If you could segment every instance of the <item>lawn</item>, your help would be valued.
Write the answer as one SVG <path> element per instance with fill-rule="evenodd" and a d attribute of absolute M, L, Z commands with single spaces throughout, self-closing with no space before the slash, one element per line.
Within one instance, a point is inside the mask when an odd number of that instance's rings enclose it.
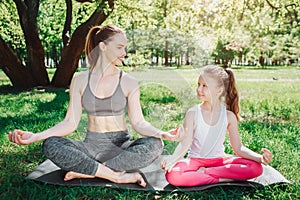
<path fill-rule="evenodd" d="M 34 89 L 26 91 L 19 91 L 10 87 L 7 77 L 0 71 L 0 179 L 0 199 L 145 199 L 300 199 L 300 160 L 299 156 L 300 126 L 300 67 L 293 67 L 276 67 L 261 69 L 248 67 L 234 68 L 238 88 L 240 93 L 241 113 L 243 120 L 239 125 L 241 135 L 244 145 L 259 153 L 262 147 L 270 149 L 274 154 L 274 159 L 270 165 L 276 169 L 293 183 L 289 185 L 274 185 L 252 189 L 239 187 L 219 187 L 197 192 L 146 192 L 98 187 L 66 187 L 42 184 L 24 179 L 32 170 L 45 160 L 41 150 L 41 142 L 25 146 L 19 146 L 8 142 L 7 132 L 16 128 L 36 132 L 41 131 L 54 125 L 64 118 L 68 102 L 68 90 L 40 90 Z M 195 93 L 199 69 L 194 68 L 184 69 L 161 70 L 144 68 L 137 70 L 124 68 L 140 81 L 142 109 L 146 119 L 154 125 L 164 130 L 176 127 L 182 123 L 186 110 L 198 102 Z M 84 112 L 77 131 L 67 137 L 79 139 L 83 139 L 86 129 L 87 117 Z M 173 142 L 165 141 L 165 153 L 172 153 L 177 143 Z M 228 140 L 226 140 L 226 152 L 232 153 Z M 139 137 L 129 125 L 133 138 Z"/>

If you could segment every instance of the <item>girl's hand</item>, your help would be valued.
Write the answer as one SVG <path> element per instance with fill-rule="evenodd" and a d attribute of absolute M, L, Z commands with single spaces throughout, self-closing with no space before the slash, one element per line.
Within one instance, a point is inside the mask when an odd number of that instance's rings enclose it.
<path fill-rule="evenodd" d="M 262 151 L 263 153 L 261 157 L 261 163 L 264 163 L 262 164 L 267 165 L 272 161 L 273 155 L 268 149 L 264 148 L 262 148 Z"/>
<path fill-rule="evenodd" d="M 172 161 L 172 159 L 173 161 L 172 156 L 167 156 L 169 157 L 164 157 L 162 160 L 160 165 L 162 169 L 163 169 L 168 172 L 170 172 L 176 163 L 177 162 Z"/>
<path fill-rule="evenodd" d="M 20 130 L 14 130 L 13 132 L 9 132 L 9 140 L 14 143 L 21 145 L 27 145 L 36 141 L 37 141 L 36 138 L 36 134 L 33 134 L 33 133 Z"/>
<path fill-rule="evenodd" d="M 162 133 L 162 139 L 167 140 L 177 141 L 181 141 L 181 140 L 183 137 L 184 135 L 183 128 L 181 125 L 179 126 L 175 129 L 173 129 L 167 132 Z"/>

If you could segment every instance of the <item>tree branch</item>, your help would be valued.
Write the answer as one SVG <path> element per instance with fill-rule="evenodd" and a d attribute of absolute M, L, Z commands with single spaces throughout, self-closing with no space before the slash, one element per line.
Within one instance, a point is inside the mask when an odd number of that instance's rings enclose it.
<path fill-rule="evenodd" d="M 83 3 L 87 2 L 92 3 L 94 1 L 92 0 L 75 0 L 78 2 Z"/>
<path fill-rule="evenodd" d="M 271 8 L 277 10 L 281 8 L 279 7 L 277 7 L 272 4 L 269 0 L 266 0 L 267 3 Z"/>

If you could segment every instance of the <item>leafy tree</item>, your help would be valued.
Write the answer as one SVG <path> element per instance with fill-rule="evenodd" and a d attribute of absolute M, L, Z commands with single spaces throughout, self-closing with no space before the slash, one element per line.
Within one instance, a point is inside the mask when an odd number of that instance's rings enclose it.
<path fill-rule="evenodd" d="M 17 87 L 28 88 L 36 86 L 46 86 L 51 85 L 55 87 L 68 87 L 73 75 L 77 68 L 80 57 L 84 48 L 85 38 L 91 26 L 102 24 L 114 8 L 114 0 L 95 1 L 94 4 L 96 8 L 89 18 L 77 27 L 73 33 L 70 33 L 70 14 L 66 14 L 66 22 L 64 26 L 64 33 L 63 38 L 64 44 L 60 61 L 51 83 L 50 82 L 46 69 L 44 60 L 45 58 L 45 52 L 39 35 L 38 18 L 40 3 L 47 3 L 44 1 L 37 0 L 31 1 L 14 0 L 19 18 L 26 46 L 26 55 L 24 61 L 17 57 L 13 47 L 6 43 L 1 34 L 0 41 L 0 66 L 11 81 L 13 85 Z M 6 10 L 13 10 L 13 6 L 5 0 L 0 5 L 6 7 Z M 66 0 L 67 10 L 70 12 L 71 1 Z M 68 32 L 70 36 L 69 40 L 64 37 Z M 80 0 L 77 2 L 92 2 L 89 0 Z"/>
<path fill-rule="evenodd" d="M 184 1 L 176 0 L 92 0 L 63 1 L 51 0 L 25 1 L 14 0 L 14 5 L 8 0 L 1 0 L 0 7 L 4 14 L 0 18 L 0 66 L 15 86 L 23 86 L 30 87 L 50 84 L 56 87 L 67 87 L 82 57 L 85 37 L 90 26 L 105 23 L 114 24 L 126 30 L 128 38 L 127 54 L 135 64 L 156 64 L 162 59 L 164 64 L 168 65 L 170 61 L 175 62 L 178 66 L 184 64 L 202 65 L 211 62 L 212 58 L 226 66 L 231 63 L 240 64 L 252 64 L 259 63 L 263 65 L 292 63 L 299 62 L 300 36 L 300 0 L 249 0 L 245 1 L 231 0 L 210 0 L 202 1 L 188 0 Z M 50 83 L 45 66 L 58 66 L 53 78 Z M 33 42 L 29 33 L 36 38 Z M 21 26 L 17 24 L 21 22 Z"/>
<path fill-rule="evenodd" d="M 228 67 L 229 62 L 231 62 L 234 58 L 234 50 L 233 50 L 228 42 L 223 42 L 225 41 L 218 40 L 218 42 L 215 50 L 212 55 L 215 59 L 215 63 L 218 64 L 222 64 L 223 67 Z"/>
<path fill-rule="evenodd" d="M 78 63 L 85 45 L 85 39 L 90 27 L 101 24 L 105 21 L 108 16 L 112 11 L 114 7 L 114 0 L 104 0 L 99 3 L 96 9 L 87 21 L 86 21 L 76 28 L 70 39 L 69 45 L 64 46 L 62 53 L 62 58 L 59 64 L 52 80 L 52 85 L 56 87 L 64 87 L 68 86 L 71 80 L 73 75 L 78 67 Z"/>

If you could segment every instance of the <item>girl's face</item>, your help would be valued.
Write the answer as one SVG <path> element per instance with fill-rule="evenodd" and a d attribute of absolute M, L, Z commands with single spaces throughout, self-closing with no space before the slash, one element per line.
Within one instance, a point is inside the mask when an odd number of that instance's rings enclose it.
<path fill-rule="evenodd" d="M 109 62 L 116 66 L 118 66 L 122 65 L 122 61 L 123 61 L 126 55 L 127 38 L 126 38 L 125 34 L 121 33 L 119 33 L 111 37 L 111 40 L 105 44 L 104 43 L 100 43 L 100 49 L 102 50 L 103 54 Z"/>
<path fill-rule="evenodd" d="M 219 96 L 220 88 L 219 88 L 216 80 L 212 77 L 204 73 L 202 73 L 199 77 L 198 81 L 197 94 L 199 100 L 204 101 L 212 101 L 212 98 L 217 98 L 218 100 Z"/>

